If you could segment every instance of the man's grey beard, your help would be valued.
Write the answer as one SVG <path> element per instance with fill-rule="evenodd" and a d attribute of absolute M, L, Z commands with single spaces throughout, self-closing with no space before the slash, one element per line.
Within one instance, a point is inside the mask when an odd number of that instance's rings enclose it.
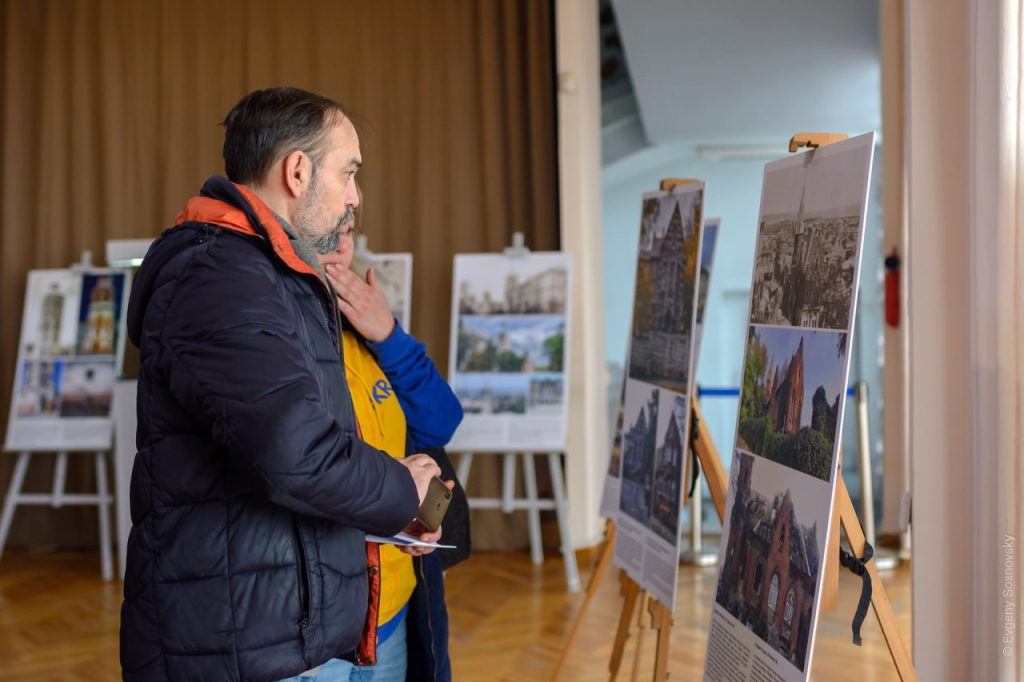
<path fill-rule="evenodd" d="M 316 252 L 322 255 L 328 254 L 337 250 L 339 245 L 343 226 L 349 223 L 354 219 L 353 210 L 350 206 L 339 219 L 334 228 L 328 233 L 315 240 L 312 245 Z"/>
<path fill-rule="evenodd" d="M 312 175 L 310 192 L 301 206 L 300 214 L 295 218 L 294 225 L 296 232 L 300 238 L 312 247 L 319 254 L 324 255 L 337 251 L 340 241 L 342 227 L 352 221 L 354 217 L 352 206 L 348 207 L 332 230 L 325 234 L 315 238 L 310 238 L 314 233 L 313 227 L 309 223 L 307 216 L 314 212 L 314 208 L 320 201 L 322 192 L 319 181 L 319 168 L 314 166 Z"/>

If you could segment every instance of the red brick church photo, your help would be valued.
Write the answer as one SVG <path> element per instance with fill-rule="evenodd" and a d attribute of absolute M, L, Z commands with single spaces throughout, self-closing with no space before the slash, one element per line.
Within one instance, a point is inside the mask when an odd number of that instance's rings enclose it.
<path fill-rule="evenodd" d="M 745 626 L 800 670 L 804 671 L 814 610 L 813 604 L 820 564 L 819 531 L 816 523 L 809 526 L 801 524 L 798 508 L 789 489 L 765 495 L 752 486 L 754 456 L 737 451 L 738 463 L 731 486 L 735 495 L 729 520 L 729 534 L 716 601 Z M 763 468 L 767 463 L 762 460 L 756 464 Z"/>

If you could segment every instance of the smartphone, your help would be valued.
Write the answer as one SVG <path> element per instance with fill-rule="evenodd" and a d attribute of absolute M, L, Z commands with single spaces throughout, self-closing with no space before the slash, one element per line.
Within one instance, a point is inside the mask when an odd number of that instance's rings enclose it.
<path fill-rule="evenodd" d="M 426 496 L 417 513 L 416 518 L 421 523 L 431 532 L 436 532 L 439 527 L 451 501 L 452 492 L 437 476 L 430 480 Z"/>

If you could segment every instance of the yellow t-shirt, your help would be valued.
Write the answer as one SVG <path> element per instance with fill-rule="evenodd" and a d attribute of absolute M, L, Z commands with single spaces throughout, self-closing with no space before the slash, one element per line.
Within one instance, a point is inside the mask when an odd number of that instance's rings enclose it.
<path fill-rule="evenodd" d="M 371 353 L 350 331 L 343 331 L 343 347 L 346 375 L 353 401 L 354 413 L 364 441 L 398 459 L 405 457 L 407 427 L 404 413 L 390 384 Z M 386 623 L 407 604 L 416 586 L 416 581 L 411 556 L 401 552 L 393 545 L 380 545 L 381 572 L 378 625 Z"/>

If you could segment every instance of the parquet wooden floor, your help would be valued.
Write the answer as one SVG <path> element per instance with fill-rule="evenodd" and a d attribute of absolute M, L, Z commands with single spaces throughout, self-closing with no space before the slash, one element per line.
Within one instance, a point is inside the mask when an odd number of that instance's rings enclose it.
<path fill-rule="evenodd" d="M 99 560 L 95 554 L 79 552 L 41 553 L 12 551 L 0 560 L 0 681 L 89 682 L 119 680 L 117 644 L 121 583 L 104 583 L 99 576 Z M 533 567 L 526 552 L 480 554 L 448 573 L 447 588 L 451 620 L 451 650 L 456 680 L 549 680 L 583 596 L 566 594 L 561 561 L 550 557 L 541 567 Z M 812 680 L 872 682 L 897 679 L 873 614 L 864 623 L 864 647 L 855 647 L 850 640 L 850 617 L 859 595 L 860 580 L 846 574 L 841 578 L 840 613 L 823 615 L 817 638 Z M 715 569 L 681 569 L 670 662 L 671 680 L 700 680 L 710 605 L 716 578 Z M 615 569 L 607 571 L 576 644 L 571 651 L 561 680 L 607 680 L 606 669 L 621 603 Z M 883 578 L 905 637 L 909 640 L 910 620 L 909 567 L 905 566 Z M 644 636 L 639 679 L 650 679 L 654 655 L 654 636 L 649 630 Z M 628 679 L 636 640 L 635 627 L 619 679 Z M 589 578 L 591 554 L 582 552 L 579 560 L 584 582 Z"/>

